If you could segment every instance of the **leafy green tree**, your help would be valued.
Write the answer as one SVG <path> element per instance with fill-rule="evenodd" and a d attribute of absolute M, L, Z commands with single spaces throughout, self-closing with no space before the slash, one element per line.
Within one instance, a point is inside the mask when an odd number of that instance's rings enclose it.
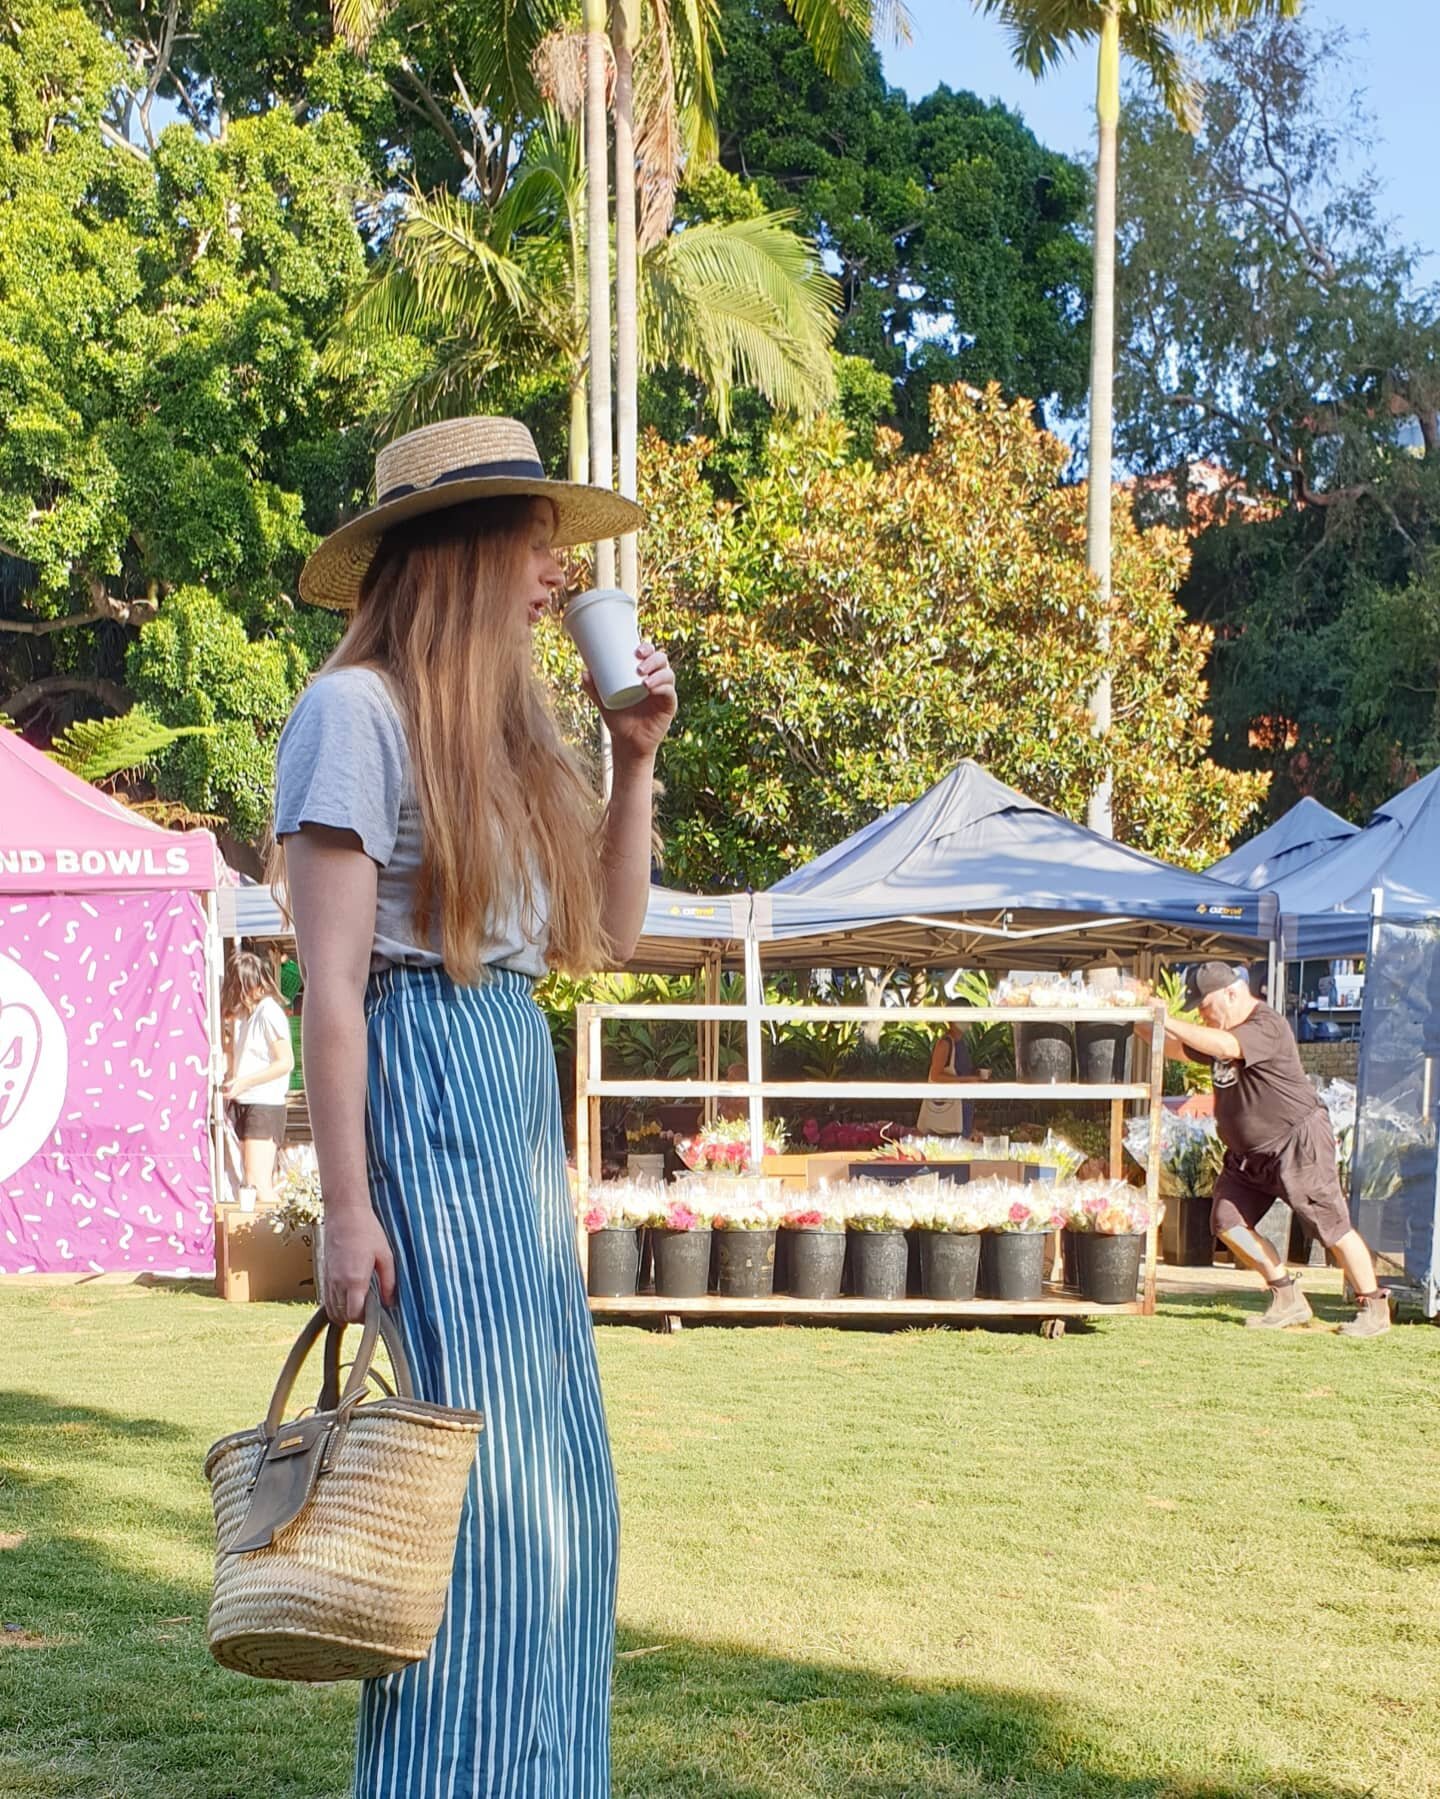
<path fill-rule="evenodd" d="M 298 616 L 287 597 L 315 530 L 356 497 L 368 475 L 366 434 L 345 431 L 384 390 L 385 369 L 363 394 L 323 373 L 319 336 L 364 277 L 365 253 L 352 202 L 367 178 L 358 132 L 338 110 L 302 118 L 286 105 L 231 115 L 163 55 L 191 37 L 176 5 L 162 13 L 152 51 L 141 51 L 137 15 L 104 32 L 78 8 L 16 0 L 0 60 L 0 540 L 7 578 L 0 587 L 0 704 L 26 724 L 47 712 L 52 727 L 144 697 L 161 724 L 223 727 L 178 744 L 159 760 L 159 789 L 203 812 L 228 812 L 244 834 L 255 829 L 270 770 L 273 727 L 334 626 Z M 204 666 L 235 668 L 223 698 L 158 675 L 166 632 L 183 634 Z M 183 113 L 162 126 L 159 100 Z"/>
<path fill-rule="evenodd" d="M 1249 27 L 1210 49 L 1197 132 L 1185 133 L 1146 95 L 1132 96 L 1126 118 L 1120 267 L 1119 446 L 1126 461 L 1139 470 L 1182 476 L 1190 462 L 1212 460 L 1255 493 L 1333 512 L 1363 501 L 1384 508 L 1383 486 L 1406 451 L 1432 458 L 1440 444 L 1440 301 L 1418 284 L 1416 253 L 1393 239 L 1372 172 L 1350 161 L 1350 145 L 1364 141 L 1376 122 L 1356 97 L 1336 103 L 1348 73 L 1347 37 L 1284 23 Z"/>
<path fill-rule="evenodd" d="M 900 799 L 912 798 L 968 754 L 1020 789 L 1075 817 L 1107 752 L 1116 765 L 1118 825 L 1127 842 L 1197 866 L 1219 855 L 1264 792 L 1264 777 L 1229 772 L 1211 763 L 1202 674 L 1210 635 L 1185 621 L 1174 596 L 1190 557 L 1184 534 L 1117 519 L 1116 723 L 1109 752 L 1093 738 L 1085 702 L 1103 653 L 1084 555 L 1084 491 L 1061 483 L 1067 450 L 1034 426 L 1025 403 L 937 387 L 930 449 L 907 456 L 894 433 L 880 433 L 875 460 L 858 460 L 833 419 L 772 436 L 763 468 L 741 481 L 737 504 L 718 505 L 704 475 L 704 445 L 647 443 L 647 623 L 672 649 L 680 676 L 681 716 L 661 755 L 668 878 L 687 885 L 766 884 Z M 546 633 L 545 649 L 562 690 L 574 692 L 574 664 L 558 633 Z"/>
<path fill-rule="evenodd" d="M 1358 818 L 1440 755 L 1440 607 L 1433 566 L 1440 532 L 1440 304 L 1418 284 L 1415 256 L 1388 228 L 1374 176 L 1349 151 L 1375 128 L 1367 109 L 1347 92 L 1349 62 L 1345 34 L 1271 23 L 1217 42 L 1206 57 L 1203 109 L 1195 136 L 1177 131 L 1162 109 L 1136 95 L 1127 112 L 1122 198 L 1118 444 L 1130 464 L 1159 478 L 1142 496 L 1156 514 L 1195 507 L 1191 468 L 1217 464 L 1237 499 L 1200 538 L 1181 602 L 1216 634 L 1212 668 L 1218 752 L 1229 765 L 1272 773 L 1271 806 L 1280 811 L 1306 791 Z"/>
<path fill-rule="evenodd" d="M 922 447 L 928 428 L 928 392 L 936 382 L 1000 383 L 1008 393 L 1071 409 L 1085 391 L 1084 307 L 1090 264 L 1082 230 L 1090 184 L 1079 164 L 1043 148 L 1013 112 L 944 87 L 915 105 L 885 83 L 877 55 L 867 52 L 857 81 L 847 87 L 828 79 L 775 0 L 731 0 L 723 15 L 727 56 L 718 66 L 722 161 L 758 188 L 766 205 L 795 208 L 836 269 L 844 307 L 837 342 L 843 352 L 870 360 L 894 382 L 893 417 L 911 447 Z"/>

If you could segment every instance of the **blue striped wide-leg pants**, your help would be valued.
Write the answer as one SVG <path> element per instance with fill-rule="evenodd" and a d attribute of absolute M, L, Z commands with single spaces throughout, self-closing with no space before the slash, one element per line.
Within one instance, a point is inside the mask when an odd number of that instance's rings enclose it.
<path fill-rule="evenodd" d="M 549 1032 L 524 974 L 493 967 L 476 986 L 459 986 L 438 970 L 392 968 L 372 977 L 366 1005 L 369 1051 L 367 1134 L 373 1200 L 396 1257 L 400 1322 L 421 1397 L 484 1412 L 485 1424 L 465 1505 L 445 1617 L 427 1659 L 362 1687 L 355 1799 L 609 1799 L 609 1687 L 613 1656 L 618 1513 L 590 1319 L 576 1251 L 564 1161 L 557 1080 Z"/>

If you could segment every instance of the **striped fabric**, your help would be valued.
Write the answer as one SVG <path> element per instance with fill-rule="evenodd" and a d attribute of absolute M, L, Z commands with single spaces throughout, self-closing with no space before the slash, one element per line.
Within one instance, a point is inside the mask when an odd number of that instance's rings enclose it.
<path fill-rule="evenodd" d="M 355 1788 L 356 1799 L 609 1799 L 609 1685 L 613 1654 L 618 1514 L 589 1313 L 578 1263 L 563 1155 L 558 1089 L 550 1037 L 527 975 L 492 967 L 477 986 L 458 986 L 439 969 L 391 968 L 372 977 L 366 1005 L 369 1036 L 367 1132 L 373 1200 L 396 1256 L 400 1323 L 422 1397 L 481 1410 L 485 1417 L 444 1620 L 428 1659 L 362 1688 Z"/>

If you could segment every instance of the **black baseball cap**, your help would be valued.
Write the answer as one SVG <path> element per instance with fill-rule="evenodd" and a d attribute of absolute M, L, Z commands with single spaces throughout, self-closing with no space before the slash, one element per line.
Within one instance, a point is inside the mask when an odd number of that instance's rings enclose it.
<path fill-rule="evenodd" d="M 1219 961 L 1206 961 L 1191 970 L 1187 991 L 1187 1006 L 1194 1007 L 1205 997 L 1241 981 L 1248 981 L 1248 977 L 1244 971 Z"/>

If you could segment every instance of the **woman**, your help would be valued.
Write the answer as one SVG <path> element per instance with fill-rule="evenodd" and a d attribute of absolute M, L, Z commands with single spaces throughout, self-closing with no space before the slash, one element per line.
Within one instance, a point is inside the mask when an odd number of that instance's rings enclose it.
<path fill-rule="evenodd" d="M 609 1709 L 618 1524 L 611 1462 L 565 1171 L 557 1080 L 548 1029 L 530 994 L 550 962 L 577 972 L 624 962 L 640 934 L 648 889 L 654 756 L 675 711 L 674 679 L 664 654 L 642 642 L 636 659 L 646 698 L 603 719 L 613 748 L 613 788 L 606 808 L 559 734 L 532 665 L 531 631 L 565 583 L 555 550 L 635 530 L 640 510 L 609 492 L 546 480 L 528 432 L 511 420 L 467 419 L 423 428 L 385 448 L 377 461 L 377 506 L 322 543 L 301 575 L 305 599 L 355 610 L 343 642 L 297 704 L 279 744 L 276 819 L 305 985 L 303 1050 L 325 1209 L 324 1303 L 333 1318 L 358 1319 L 373 1276 L 398 1315 L 421 1396 L 485 1414 L 444 1620 L 428 1659 L 363 1687 L 355 1785 L 357 1799 L 598 1799 L 609 1793 Z"/>
<path fill-rule="evenodd" d="M 287 1089 L 294 1062 L 289 1022 L 268 962 L 251 952 L 242 951 L 232 956 L 222 984 L 221 1007 L 227 1054 L 227 1078 L 222 1090 L 225 1101 L 233 1103 L 236 1133 L 241 1147 L 243 1185 L 254 1190 L 258 1203 L 271 1204 L 276 1198 L 274 1177 L 278 1150 L 285 1140 Z"/>
<path fill-rule="evenodd" d="M 933 1083 L 971 1083 L 988 1079 L 988 1070 L 976 1070 L 966 1039 L 966 1026 L 956 1019 L 948 1024 L 945 1032 L 933 1045 L 927 1079 Z M 917 1130 L 924 1134 L 953 1135 L 968 1139 L 971 1133 L 973 1106 L 971 1102 L 956 1095 L 948 1098 L 927 1099 L 922 1102 L 917 1122 Z"/>

